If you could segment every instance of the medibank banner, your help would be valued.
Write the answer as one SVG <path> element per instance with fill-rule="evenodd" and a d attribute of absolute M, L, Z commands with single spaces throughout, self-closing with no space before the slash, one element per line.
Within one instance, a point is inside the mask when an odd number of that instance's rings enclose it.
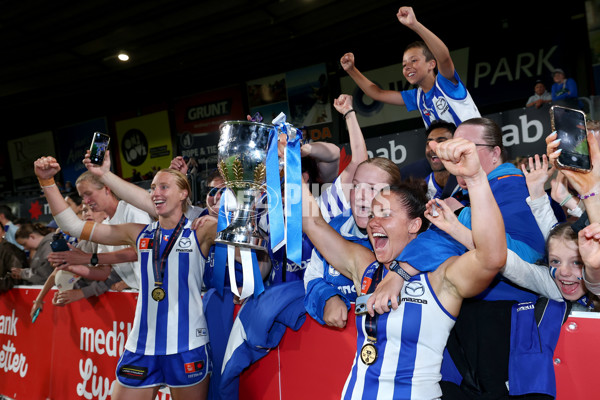
<path fill-rule="evenodd" d="M 173 157 L 170 125 L 167 111 L 161 111 L 156 113 L 146 115 L 130 119 L 119 121 L 115 123 L 120 153 L 121 165 L 121 174 L 123 178 L 130 178 L 135 170 L 145 175 L 161 168 L 168 168 Z"/>
<path fill-rule="evenodd" d="M 34 324 L 29 316 L 31 306 L 40 291 L 39 286 L 34 288 L 18 287 L 0 295 L 0 372 L 0 394 L 16 399 L 72 399 L 103 400 L 110 399 L 115 379 L 115 371 L 118 360 L 124 350 L 125 343 L 132 326 L 137 294 L 132 292 L 107 292 L 99 298 L 84 299 L 63 307 L 52 306 L 51 299 L 56 290 L 47 294 L 44 308 Z M 170 395 L 160 392 L 156 399 L 165 400 Z"/>
<path fill-rule="evenodd" d="M 243 101 L 241 93 L 241 89 L 238 85 L 208 92 L 201 93 L 197 95 L 179 100 L 175 105 L 174 110 L 176 130 L 178 134 L 182 134 L 186 133 L 190 134 L 205 133 L 218 131 L 219 126 L 223 121 L 232 120 L 246 120 L 243 108 Z"/>

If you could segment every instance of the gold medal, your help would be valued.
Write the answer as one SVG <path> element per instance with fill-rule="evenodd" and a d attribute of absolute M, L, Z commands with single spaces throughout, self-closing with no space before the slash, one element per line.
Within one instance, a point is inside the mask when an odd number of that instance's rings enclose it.
<path fill-rule="evenodd" d="M 361 361 L 366 365 L 370 365 L 374 363 L 376 361 L 377 357 L 377 350 L 374 344 L 372 343 L 366 343 L 362 348 L 360 354 Z"/>
<path fill-rule="evenodd" d="M 164 299 L 166 294 L 165 290 L 161 287 L 155 287 L 152 292 L 151 295 L 153 299 L 154 300 L 158 302 L 163 300 Z"/>

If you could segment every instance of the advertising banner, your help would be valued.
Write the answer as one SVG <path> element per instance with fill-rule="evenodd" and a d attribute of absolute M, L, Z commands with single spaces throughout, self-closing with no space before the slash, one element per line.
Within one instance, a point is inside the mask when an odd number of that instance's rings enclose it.
<path fill-rule="evenodd" d="M 63 307 L 52 306 L 51 302 L 55 289 L 46 295 L 44 309 L 33 324 L 29 315 L 33 301 L 39 293 L 40 286 L 30 288 L 18 287 L 0 295 L 0 371 L 0 394 L 16 399 L 72 399 L 101 400 L 110 399 L 115 379 L 115 371 L 118 360 L 123 352 L 127 337 L 131 329 L 137 296 L 136 292 L 108 292 L 99 297 L 81 300 Z M 156 399 L 165 400 L 169 398 L 168 392 L 162 391 Z"/>
<path fill-rule="evenodd" d="M 500 125 L 503 133 L 503 143 L 506 148 L 510 160 L 520 157 L 528 157 L 537 154 L 544 154 L 546 148 L 545 137 L 551 133 L 551 128 L 549 112 L 550 106 L 546 105 L 538 109 L 534 107 L 528 108 L 519 108 L 500 113 L 489 114 L 484 116 L 493 120 Z M 425 157 L 425 145 L 426 141 L 425 128 L 412 130 L 364 140 L 370 157 L 383 157 L 388 158 L 401 167 Z M 345 153 L 349 150 L 347 144 Z"/>
<path fill-rule="evenodd" d="M 228 120 L 245 120 L 246 118 L 243 108 L 243 101 L 240 87 L 233 86 L 212 91 L 202 93 L 189 97 L 181 99 L 175 104 L 174 109 L 175 126 L 178 134 L 190 133 L 191 134 L 215 132 L 219 130 L 219 124 Z"/>
<path fill-rule="evenodd" d="M 333 117 L 337 118 L 337 111 L 332 109 L 333 98 L 331 94 L 326 64 L 315 65 L 286 72 L 286 73 L 247 82 L 248 103 L 252 117 L 259 112 L 263 118 L 263 122 L 270 123 L 281 111 L 287 115 L 287 122 L 298 128 L 303 128 L 305 140 L 317 141 L 322 140 L 338 143 L 339 139 L 338 132 L 333 129 Z"/>
<path fill-rule="evenodd" d="M 10 159 L 11 168 L 14 182 L 15 190 L 19 190 L 38 186 L 33 167 L 33 162 L 41 156 L 56 156 L 53 136 L 51 130 L 7 141 L 8 152 Z"/>
<path fill-rule="evenodd" d="M 158 169 L 168 168 L 173 157 L 170 124 L 167 110 L 121 121 L 115 123 L 121 162 L 121 176 L 126 179 L 131 178 L 137 171 L 143 176 L 151 178 Z"/>
<path fill-rule="evenodd" d="M 115 378 L 115 369 L 131 327 L 137 294 L 133 292 L 108 292 L 97 298 L 86 299 L 61 307 L 52 306 L 49 302 L 55 291 L 48 292 L 45 307 L 34 324 L 29 317 L 30 307 L 41 289 L 37 287 L 16 287 L 0 296 L 0 395 L 15 399 L 110 400 Z M 288 329 L 279 344 L 241 374 L 239 382 L 239 399 L 244 400 L 260 399 L 265 400 L 336 399 L 340 396 L 356 350 L 356 331 L 354 307 L 348 313 L 348 325 L 343 329 L 322 326 L 308 316 L 299 331 Z M 594 345 L 600 325 L 600 312 L 573 312 L 564 324 L 553 357 L 556 376 L 558 400 L 595 398 L 595 362 L 600 356 L 600 350 Z M 168 389 L 160 389 L 157 400 L 169 400 Z"/>

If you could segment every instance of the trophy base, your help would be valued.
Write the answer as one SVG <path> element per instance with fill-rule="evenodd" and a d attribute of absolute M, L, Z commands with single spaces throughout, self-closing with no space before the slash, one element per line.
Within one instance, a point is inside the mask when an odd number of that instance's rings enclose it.
<path fill-rule="evenodd" d="M 260 236 L 245 233 L 241 233 L 233 231 L 228 231 L 226 229 L 218 233 L 215 239 L 215 243 L 219 243 L 227 245 L 230 245 L 258 250 L 267 250 L 267 245 L 268 241 L 264 238 Z"/>

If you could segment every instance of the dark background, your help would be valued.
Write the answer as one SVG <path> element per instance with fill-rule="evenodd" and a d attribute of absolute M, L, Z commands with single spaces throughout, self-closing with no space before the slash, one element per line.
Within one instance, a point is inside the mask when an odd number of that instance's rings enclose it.
<path fill-rule="evenodd" d="M 133 116 L 165 108 L 169 110 L 177 99 L 192 94 L 324 62 L 329 70 L 332 96 L 339 95 L 339 78 L 347 75 L 339 66 L 340 56 L 349 51 L 356 53 L 358 69 L 364 71 L 402 62 L 403 47 L 419 37 L 398 22 L 395 14 L 401 5 L 413 5 L 418 20 L 439 36 L 451 50 L 470 47 L 470 58 L 484 55 L 511 54 L 552 44 L 560 45 L 554 61 L 579 83 L 580 96 L 595 95 L 591 54 L 586 19 L 586 3 L 581 0 L 562 2 L 559 8 L 545 1 L 491 1 L 423 0 L 410 4 L 386 0 L 272 0 L 242 1 L 218 0 L 196 1 L 187 0 L 113 1 L 88 0 L 83 2 L 30 0 L 0 2 L 0 113 L 1 141 L 63 126 L 98 117 Z M 491 90 L 474 89 L 469 75 L 468 86 L 483 115 L 522 106 L 533 91 L 533 78 L 498 84 Z M 365 137 L 371 137 L 423 126 L 419 116 L 411 120 L 365 129 Z M 131 56 L 131 62 L 121 63 L 114 57 L 119 50 L 127 50 Z M 542 75 L 549 88 L 552 82 L 548 70 Z"/>

